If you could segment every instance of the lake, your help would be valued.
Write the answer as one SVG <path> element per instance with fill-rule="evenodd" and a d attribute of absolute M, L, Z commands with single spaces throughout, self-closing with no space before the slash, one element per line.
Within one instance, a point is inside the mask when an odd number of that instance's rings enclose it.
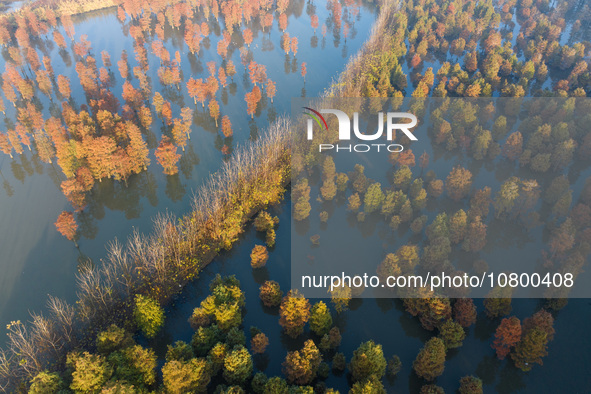
<path fill-rule="evenodd" d="M 87 200 L 87 207 L 76 215 L 80 231 L 79 249 L 57 232 L 54 223 L 61 211 L 72 209 L 60 189 L 60 183 L 66 179 L 58 165 L 42 163 L 37 155 L 28 151 L 12 160 L 5 154 L 0 155 L 0 177 L 3 187 L 0 191 L 0 283 L 0 327 L 13 320 L 28 320 L 30 311 L 43 311 L 48 293 L 70 301 L 75 301 L 75 278 L 79 263 L 91 259 L 95 265 L 105 256 L 107 244 L 116 238 L 124 241 L 134 229 L 148 233 L 151 229 L 152 219 L 158 212 L 171 212 L 179 216 L 190 211 L 193 193 L 211 173 L 216 171 L 226 156 L 220 151 L 225 142 L 233 147 L 246 144 L 264 130 L 269 121 L 289 111 L 292 96 L 319 96 L 332 79 L 336 79 L 351 55 L 355 54 L 368 37 L 377 12 L 374 4 L 368 3 L 343 14 L 351 27 L 346 38 L 342 30 L 334 29 L 331 13 L 324 4 L 316 6 L 304 1 L 293 1 L 287 11 L 287 33 L 298 38 L 298 54 L 287 56 L 281 46 L 281 32 L 276 18 L 271 29 L 263 33 L 259 24 L 251 23 L 254 38 L 247 55 L 266 68 L 267 76 L 277 84 L 277 93 L 272 103 L 263 99 L 253 119 L 246 112 L 245 93 L 252 88 L 248 80 L 248 71 L 242 63 L 239 48 L 244 45 L 240 34 L 235 32 L 227 56 L 234 61 L 237 72 L 232 82 L 218 93 L 221 114 L 230 116 L 234 136 L 225 141 L 206 109 L 194 105 L 184 86 L 189 77 L 208 78 L 206 62 L 215 61 L 219 68 L 221 58 L 216 52 L 217 43 L 222 37 L 219 23 L 211 17 L 208 23 L 212 32 L 203 42 L 199 57 L 189 54 L 181 30 L 166 29 L 164 44 L 173 57 L 176 50 L 183 52 L 181 67 L 184 78 L 180 91 L 162 86 L 157 73 L 160 60 L 154 56 L 149 56 L 152 92 L 160 91 L 173 105 L 173 111 L 187 105 L 195 110 L 191 136 L 180 160 L 178 175 L 165 176 L 151 151 L 149 170 L 130 177 L 126 184 L 108 179 L 96 183 Z M 76 41 L 84 34 L 92 44 L 91 52 L 100 64 L 100 52 L 106 50 L 110 53 L 113 77 L 117 79 L 111 92 L 121 98 L 123 82 L 117 70 L 117 62 L 123 49 L 127 51 L 131 70 L 137 63 L 134 59 L 133 40 L 129 33 L 129 18 L 123 26 L 118 19 L 116 9 L 96 11 L 73 17 Z M 74 102 L 79 106 L 86 102 L 82 88 L 76 81 L 75 59 L 71 50 L 62 51 L 54 45 L 49 34 L 36 42 L 39 54 L 50 57 L 56 75 L 61 74 L 70 78 Z M 151 130 L 145 137 L 151 150 L 155 148 L 162 132 L 163 123 L 155 117 Z M 45 119 L 52 111 L 61 110 L 59 100 L 52 101 L 39 93 L 38 105 L 42 107 Z M 5 99 L 7 105 L 5 124 L 13 126 L 16 116 L 14 107 Z M 311 28 L 311 14 L 319 15 L 319 28 Z M 308 63 L 305 81 L 300 72 L 302 62 Z M 8 54 L 3 50 L 0 69 L 4 69 Z M 194 23 L 206 22 L 203 16 Z M 327 25 L 324 37 L 322 25 Z M 58 30 L 66 37 L 64 28 Z"/>
<path fill-rule="evenodd" d="M 225 144 L 231 149 L 254 140 L 274 118 L 291 110 L 291 97 L 318 97 L 368 37 L 377 12 L 372 3 L 364 3 L 355 14 L 352 9 L 343 15 L 352 23 L 347 36 L 332 31 L 331 11 L 322 4 L 293 1 L 287 11 L 289 35 L 299 37 L 298 55 L 286 55 L 281 46 L 281 32 L 276 19 L 270 31 L 263 32 L 259 26 L 250 26 L 255 36 L 247 55 L 267 67 L 267 76 L 278 84 L 274 103 L 264 99 L 252 119 L 247 113 L 244 96 L 251 88 L 240 54 L 242 39 L 238 33 L 233 36 L 228 56 L 238 68 L 232 83 L 218 93 L 222 114 L 230 116 L 234 131 L 232 139 L 223 138 L 209 115 L 188 96 L 183 86 L 180 91 L 160 84 L 157 72 L 159 61 L 153 55 L 149 57 L 152 92 L 160 91 L 172 103 L 175 113 L 184 105 L 196 109 L 191 137 L 179 163 L 179 175 L 165 176 L 151 151 L 151 164 L 148 170 L 130 177 L 127 184 L 106 179 L 96 184 L 87 199 L 88 207 L 76 216 L 80 229 L 79 249 L 57 232 L 54 223 L 61 211 L 72 209 L 59 188 L 65 177 L 58 166 L 43 163 L 37 155 L 27 151 L 11 160 L 7 155 L 0 155 L 0 177 L 4 187 L 0 192 L 0 273 L 0 325 L 16 319 L 27 320 L 29 310 L 42 311 L 48 294 L 75 301 L 75 275 L 80 265 L 90 258 L 94 265 L 100 265 L 107 244 L 115 238 L 123 240 L 135 229 L 148 233 L 155 214 L 167 211 L 180 216 L 191 209 L 192 194 L 227 157 L 222 151 Z M 591 386 L 589 370 L 591 343 L 584 322 L 590 311 L 591 305 L 587 299 L 570 300 L 565 308 L 556 313 L 555 334 L 543 366 L 536 366 L 529 374 L 518 371 L 510 360 L 498 361 L 490 344 L 498 322 L 485 317 L 482 301 L 475 300 L 479 313 L 477 325 L 470 327 L 462 347 L 448 352 L 444 374 L 435 381 L 448 392 L 455 392 L 461 377 L 473 374 L 483 379 L 486 392 L 580 392 Z M 205 268 L 199 279 L 187 286 L 167 309 L 166 329 L 152 341 L 139 340 L 154 346 L 162 360 L 168 343 L 178 340 L 190 341 L 193 331 L 186 320 L 207 294 L 209 281 L 217 274 L 237 276 L 246 295 L 244 327 L 257 326 L 269 337 L 270 345 L 265 356 L 255 356 L 255 368 L 270 376 L 279 375 L 287 351 L 298 349 L 309 336 L 308 330 L 295 341 L 281 332 L 277 311 L 264 308 L 258 299 L 258 287 L 267 279 L 278 281 L 285 292 L 290 287 L 291 239 L 291 202 L 288 194 L 283 203 L 270 210 L 280 218 L 276 244 L 264 269 L 252 270 L 249 257 L 252 247 L 265 241 L 251 226 L 232 250 L 221 255 Z M 418 320 L 407 313 L 399 299 L 358 299 L 351 302 L 349 311 L 332 317 L 344 336 L 340 350 L 349 358 L 360 343 L 371 339 L 383 346 L 386 358 L 399 355 L 404 366 L 395 380 L 383 380 L 388 392 L 417 392 L 423 383 L 412 371 L 412 363 L 421 347 L 435 333 L 424 330 Z M 127 50 L 133 68 L 133 40 L 129 32 L 129 18 L 122 27 L 115 9 L 109 9 L 73 17 L 77 39 L 86 34 L 92 43 L 92 54 L 98 59 L 101 50 L 108 50 L 114 65 L 112 71 L 117 82 L 112 90 L 116 96 L 121 97 L 122 82 L 115 65 L 122 50 Z M 476 186 L 482 186 L 505 175 L 504 170 L 436 147 L 429 142 L 425 146 L 441 179 L 456 163 L 464 163 L 479 176 Z M 221 27 L 212 17 L 207 23 L 212 32 L 203 42 L 199 57 L 182 54 L 183 84 L 191 77 L 207 78 L 207 62 L 221 59 L 216 53 L 217 42 L 221 39 Z M 51 58 L 55 72 L 76 81 L 75 60 L 71 51 L 61 51 L 46 40 L 38 40 L 38 50 Z M 176 50 L 186 53 L 182 31 L 167 28 L 163 42 L 172 56 Z M 540 301 L 536 299 L 515 299 L 512 313 L 522 319 L 539 309 Z M 152 151 L 163 132 L 163 122 L 156 120 L 145 137 Z M 330 374 L 326 385 L 347 392 L 347 374 L 337 376 Z M 38 95 L 45 116 L 59 108 L 59 103 Z M 571 185 L 577 198 L 584 178 L 589 175 L 588 169 L 572 179 Z M 84 91 L 74 82 L 73 89 L 74 102 L 79 106 L 85 102 Z M 450 55 L 444 59 L 429 58 L 422 67 L 438 67 L 444 60 L 458 60 Z M 319 15 L 320 25 L 315 31 L 309 24 L 312 13 Z M 7 124 L 15 121 L 15 110 L 7 104 Z M 305 79 L 300 75 L 302 62 L 306 62 L 308 71 Z M 495 232 L 502 235 L 504 228 L 498 225 Z M 406 95 L 412 94 L 413 88 L 410 83 Z M 327 25 L 327 34 L 323 35 L 322 24 Z M 430 207 L 430 219 L 437 207 Z M 408 63 L 402 67 L 410 75 Z M 551 78 L 543 86 L 551 86 Z"/>

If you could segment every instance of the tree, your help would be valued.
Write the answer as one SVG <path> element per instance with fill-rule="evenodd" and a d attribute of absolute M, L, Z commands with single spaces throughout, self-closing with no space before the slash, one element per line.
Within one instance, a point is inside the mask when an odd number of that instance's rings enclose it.
<path fill-rule="evenodd" d="M 62 75 L 58 75 L 57 80 L 59 94 L 65 99 L 69 99 L 71 95 L 71 91 L 69 79 L 66 77 Z"/>
<path fill-rule="evenodd" d="M 164 120 L 166 125 L 170 125 L 172 122 L 172 110 L 170 102 L 165 100 L 162 106 L 162 108 L 161 115 Z"/>
<path fill-rule="evenodd" d="M 271 103 L 273 103 L 273 99 L 275 96 L 277 90 L 276 89 L 276 85 L 271 79 L 267 79 L 266 86 L 266 93 L 267 97 L 271 100 Z"/>
<path fill-rule="evenodd" d="M 474 252 L 480 251 L 486 244 L 486 230 L 487 226 L 482 222 L 480 217 L 476 216 L 468 225 L 466 236 L 464 242 L 462 246 L 464 250 Z"/>
<path fill-rule="evenodd" d="M 425 385 L 421 387 L 420 394 L 445 394 L 445 392 L 443 388 L 434 384 L 428 384 L 430 385 Z"/>
<path fill-rule="evenodd" d="M 522 330 L 520 322 L 518 318 L 513 316 L 511 317 L 502 319 L 501 323 L 497 328 L 495 334 L 495 339 L 491 347 L 495 349 L 497 357 L 501 360 L 505 358 L 509 354 L 511 350 L 521 339 Z"/>
<path fill-rule="evenodd" d="M 256 245 L 252 250 L 250 257 L 251 257 L 251 264 L 252 268 L 261 268 L 265 266 L 269 256 L 267 249 L 264 245 Z"/>
<path fill-rule="evenodd" d="M 283 366 L 285 375 L 290 383 L 294 383 L 300 385 L 305 385 L 311 383 L 317 375 L 318 368 L 323 360 L 319 350 L 312 340 L 307 340 L 301 350 L 297 351 L 288 352 Z"/>
<path fill-rule="evenodd" d="M 487 297 L 483 302 L 487 316 L 490 318 L 494 318 L 507 315 L 511 312 L 511 288 L 507 287 L 503 288 L 499 287 L 494 287 L 491 291 Z"/>
<path fill-rule="evenodd" d="M 201 308 L 210 316 L 214 319 L 218 327 L 226 332 L 232 328 L 238 326 L 242 321 L 241 309 L 244 305 L 244 294 L 240 288 L 240 283 L 232 276 L 224 278 L 218 275 L 212 282 L 210 286 L 211 294 L 201 302 Z"/>
<path fill-rule="evenodd" d="M 296 290 L 291 290 L 283 299 L 280 306 L 280 319 L 279 323 L 290 337 L 295 338 L 302 334 L 305 325 L 308 321 L 310 317 L 310 302 L 305 298 Z"/>
<path fill-rule="evenodd" d="M 348 309 L 348 307 L 351 297 L 352 292 L 350 287 L 344 284 L 334 288 L 330 291 L 331 297 L 331 301 L 338 314 Z"/>
<path fill-rule="evenodd" d="M 65 211 L 59 215 L 55 225 L 58 231 L 65 237 L 69 240 L 75 242 L 76 233 L 77 233 L 78 226 L 75 220 L 73 213 Z"/>
<path fill-rule="evenodd" d="M 9 155 L 12 160 L 12 154 L 12 145 L 8 136 L 8 134 L 0 132 L 0 148 L 4 154 L 5 154 Z"/>
<path fill-rule="evenodd" d="M 222 130 L 222 134 L 227 138 L 231 137 L 233 135 L 232 126 L 230 119 L 228 115 L 224 115 L 222 118 L 222 124 L 221 126 Z"/>
<path fill-rule="evenodd" d="M 209 366 L 205 359 L 199 358 L 194 358 L 188 361 L 175 360 L 167 361 L 162 368 L 163 383 L 167 392 L 173 394 L 181 394 L 189 392 L 194 392 L 199 393 L 207 391 L 207 387 L 211 379 Z"/>
<path fill-rule="evenodd" d="M 244 29 L 242 33 L 245 44 L 249 47 L 253 40 L 253 34 L 251 29 L 247 28 L 245 29 Z"/>
<path fill-rule="evenodd" d="M 368 379 L 363 381 L 359 381 L 354 383 L 349 392 L 349 394 L 385 394 L 387 393 L 381 381 L 373 376 Z"/>
<path fill-rule="evenodd" d="M 453 308 L 455 321 L 456 320 L 462 327 L 466 328 L 477 322 L 476 321 L 477 315 L 476 307 L 472 299 L 468 298 L 461 298 L 456 301 Z"/>
<path fill-rule="evenodd" d="M 245 100 L 247 104 L 247 112 L 253 119 L 257 108 L 258 103 L 261 97 L 261 93 L 259 88 L 258 86 L 254 86 L 252 91 L 245 94 Z"/>
<path fill-rule="evenodd" d="M 157 358 L 153 349 L 146 349 L 139 345 L 127 347 L 110 355 L 108 359 L 115 368 L 113 377 L 117 380 L 126 382 L 133 385 L 138 388 L 146 388 L 152 386 L 156 380 L 156 375 L 155 371 Z"/>
<path fill-rule="evenodd" d="M 407 165 L 401 165 L 399 169 L 394 173 L 393 183 L 396 188 L 401 190 L 406 191 L 410 185 L 412 180 L 412 172 Z"/>
<path fill-rule="evenodd" d="M 276 393 L 283 394 L 289 394 L 289 389 L 288 385 L 286 381 L 280 377 L 273 377 L 269 378 L 264 387 L 263 393 L 268 394 Z"/>
<path fill-rule="evenodd" d="M 57 30 L 54 30 L 52 34 L 53 38 L 54 41 L 59 48 L 63 50 L 67 48 L 67 44 L 66 44 L 64 36 Z"/>
<path fill-rule="evenodd" d="M 227 76 L 225 71 L 223 67 L 219 67 L 218 74 L 218 76 L 220 83 L 224 89 L 227 85 Z"/>
<path fill-rule="evenodd" d="M 464 376 L 460 380 L 459 394 L 483 394 L 482 379 L 472 376 Z"/>
<path fill-rule="evenodd" d="M 442 374 L 444 370 L 445 364 L 446 351 L 444 342 L 439 338 L 433 336 L 420 351 L 413 363 L 413 368 L 418 376 L 423 378 L 426 380 L 431 381 Z"/>
<path fill-rule="evenodd" d="M 332 325 L 332 317 L 329 310 L 327 306 L 323 301 L 319 301 L 312 307 L 311 312 L 309 324 L 310 324 L 310 328 L 317 336 L 322 336 L 328 333 Z"/>
<path fill-rule="evenodd" d="M 130 333 L 121 328 L 113 324 L 104 331 L 100 332 L 97 336 L 96 344 L 98 352 L 106 357 L 113 352 L 135 345 Z"/>
<path fill-rule="evenodd" d="M 164 168 L 164 174 L 169 175 L 173 175 L 178 173 L 178 169 L 177 164 L 181 156 L 181 155 L 177 153 L 177 148 L 170 140 L 167 136 L 163 136 L 163 137 L 158 147 L 155 152 L 155 155 L 157 159 L 159 164 Z"/>
<path fill-rule="evenodd" d="M 138 112 L 138 116 L 141 125 L 144 129 L 149 130 L 151 125 L 153 121 L 152 115 L 150 109 L 144 105 L 142 106 L 141 106 Z"/>
<path fill-rule="evenodd" d="M 398 355 L 394 355 L 388 361 L 387 370 L 387 374 L 389 378 L 395 378 L 398 374 L 400 371 L 402 367 L 402 363 Z"/>
<path fill-rule="evenodd" d="M 552 341 L 554 337 L 555 331 L 553 327 L 554 318 L 550 313 L 543 309 L 541 309 L 532 316 L 524 320 L 523 329 L 525 331 L 530 330 L 534 328 L 538 328 L 545 332 L 547 336 L 547 341 Z"/>
<path fill-rule="evenodd" d="M 482 218 L 487 218 L 489 211 L 489 207 L 491 203 L 491 197 L 490 199 L 491 192 L 491 188 L 487 186 L 482 189 L 476 190 L 473 196 L 470 201 L 470 209 L 468 213 L 470 217 L 480 216 Z"/>
<path fill-rule="evenodd" d="M 107 362 L 104 357 L 86 352 L 82 353 L 70 353 L 67 357 L 66 365 L 73 370 L 72 375 L 72 381 L 70 385 L 70 389 L 76 392 L 98 392 L 110 378 L 113 372 L 112 368 Z"/>
<path fill-rule="evenodd" d="M 407 149 L 403 151 L 396 153 L 390 153 L 390 161 L 394 164 L 400 166 L 406 166 L 411 167 L 415 166 L 415 157 L 411 149 Z M 425 153 L 420 157 L 422 157 L 427 153 Z M 426 159 L 428 163 L 428 155 Z"/>
<path fill-rule="evenodd" d="M 242 346 L 236 346 L 224 360 L 223 373 L 224 379 L 231 384 L 242 384 L 252 375 L 253 369 L 253 363 L 252 358 L 248 351 Z"/>
<path fill-rule="evenodd" d="M 306 62 L 302 62 L 301 67 L 301 74 L 305 82 L 305 78 L 307 73 L 307 64 Z"/>
<path fill-rule="evenodd" d="M 511 355 L 516 367 L 526 372 L 531 370 L 535 364 L 543 365 L 542 358 L 547 355 L 547 343 L 548 341 L 546 332 L 537 327 L 525 332 L 520 342 L 516 345 L 515 350 Z"/>
<path fill-rule="evenodd" d="M 133 312 L 134 322 L 147 338 L 154 338 L 164 324 L 164 311 L 157 301 L 148 296 L 144 296 L 139 294 L 135 296 L 135 303 Z"/>
<path fill-rule="evenodd" d="M 456 244 L 462 241 L 466 235 L 467 229 L 467 217 L 466 212 L 460 209 L 449 219 L 449 237 L 451 242 Z"/>
<path fill-rule="evenodd" d="M 454 200 L 458 201 L 465 197 L 469 193 L 472 183 L 472 175 L 470 171 L 460 166 L 457 166 L 452 169 L 446 180 L 446 188 L 450 197 Z"/>
<path fill-rule="evenodd" d="M 381 208 L 383 202 L 385 197 L 381 189 L 381 184 L 376 182 L 372 184 L 368 187 L 367 191 L 364 197 L 364 211 L 367 213 L 371 213 L 376 211 Z"/>
<path fill-rule="evenodd" d="M 224 332 L 215 324 L 205 327 L 199 327 L 196 332 L 193 336 L 191 342 L 191 346 L 195 355 L 200 356 L 205 356 L 213 349 L 216 344 L 224 339 Z"/>
<path fill-rule="evenodd" d="M 121 59 L 117 62 L 119 73 L 120 71 L 121 78 L 125 80 L 128 78 L 129 72 L 129 67 L 127 61 L 127 54 L 125 50 L 123 50 L 122 52 Z"/>
<path fill-rule="evenodd" d="M 215 121 L 216 127 L 218 127 L 218 121 L 220 113 L 220 110 L 218 102 L 214 99 L 211 99 L 209 103 L 209 109 L 210 115 Z"/>
<path fill-rule="evenodd" d="M 294 56 L 296 56 L 298 49 L 298 41 L 297 37 L 292 37 L 289 44 L 291 51 L 292 53 L 293 51 Z"/>
<path fill-rule="evenodd" d="M 260 394 L 264 393 L 265 387 L 269 379 L 263 372 L 256 372 L 251 383 L 251 387 L 253 392 L 259 394 Z"/>
<path fill-rule="evenodd" d="M 298 181 L 295 185 L 292 190 L 292 197 L 295 202 L 293 207 L 293 211 L 294 219 L 299 221 L 304 220 L 309 216 L 311 210 L 311 206 L 309 202 L 310 194 L 310 187 L 308 184 L 308 178 L 303 178 Z"/>
<path fill-rule="evenodd" d="M 228 60 L 226 64 L 226 73 L 233 81 L 233 77 L 236 73 L 236 68 L 232 60 Z"/>
<path fill-rule="evenodd" d="M 523 151 L 523 139 L 522 134 L 518 131 L 516 131 L 510 134 L 502 148 L 502 152 L 503 156 L 509 160 L 513 161 L 517 159 L 522 155 Z"/>
<path fill-rule="evenodd" d="M 51 82 L 48 71 L 42 70 L 38 70 L 36 74 L 36 78 L 39 89 L 42 93 L 51 98 L 52 85 Z"/>
<path fill-rule="evenodd" d="M 435 180 L 430 181 L 427 186 L 428 194 L 434 198 L 438 198 L 443 192 L 443 181 L 438 179 L 433 179 Z"/>
<path fill-rule="evenodd" d="M 462 343 L 465 338 L 465 332 L 462 326 L 458 323 L 452 320 L 448 320 L 439 327 L 439 336 L 444 342 L 446 349 L 451 349 L 456 348 L 462 346 Z"/>
<path fill-rule="evenodd" d="M 282 302 L 283 293 L 280 289 L 280 287 L 278 283 L 274 281 L 265 281 L 260 287 L 260 298 L 263 303 L 266 307 L 272 307 L 277 306 Z"/>
<path fill-rule="evenodd" d="M 264 353 L 269 343 L 269 340 L 267 336 L 263 333 L 258 333 L 252 337 L 251 342 L 251 346 L 252 352 L 256 354 L 260 354 Z"/>
<path fill-rule="evenodd" d="M 64 383 L 58 374 L 54 372 L 42 371 L 37 374 L 31 381 L 30 387 L 28 393 L 31 394 L 55 394 L 59 392 L 64 388 Z"/>
<path fill-rule="evenodd" d="M 208 93 L 208 88 L 206 83 L 204 83 L 202 79 L 195 80 L 191 78 L 187 83 L 187 87 L 189 95 L 194 99 L 195 105 L 199 101 L 202 105 L 203 109 L 204 108 Z"/>
<path fill-rule="evenodd" d="M 353 381 L 364 381 L 373 377 L 379 381 L 385 373 L 387 363 L 383 353 L 382 347 L 380 344 L 376 344 L 371 340 L 361 344 L 354 352 L 351 361 L 349 365 L 349 369 L 352 375 Z"/>

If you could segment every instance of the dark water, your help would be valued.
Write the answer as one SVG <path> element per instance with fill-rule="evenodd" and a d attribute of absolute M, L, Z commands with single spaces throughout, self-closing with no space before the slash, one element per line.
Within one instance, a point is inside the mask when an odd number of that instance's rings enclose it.
<path fill-rule="evenodd" d="M 59 166 L 42 163 L 36 155 L 27 151 L 11 160 L 8 155 L 0 154 L 0 222 L 0 328 L 13 319 L 28 320 L 30 310 L 42 311 L 48 293 L 72 301 L 75 297 L 75 278 L 78 262 L 90 258 L 97 265 L 105 254 L 105 246 L 114 239 L 125 240 L 134 228 L 142 232 L 150 232 L 153 218 L 157 213 L 167 211 L 182 215 L 190 210 L 193 192 L 225 159 L 220 151 L 223 141 L 213 120 L 198 102 L 190 140 L 179 164 L 179 174 L 172 176 L 164 175 L 154 156 L 150 154 L 151 164 L 147 172 L 130 177 L 128 185 L 110 180 L 97 182 L 88 199 L 88 207 L 76 216 L 81 234 L 79 251 L 55 230 L 54 222 L 61 211 L 72 210 L 58 186 L 65 178 Z M 297 55 L 287 57 L 280 46 L 281 34 L 276 17 L 271 32 L 263 33 L 257 25 L 249 26 L 255 35 L 250 50 L 253 60 L 267 66 L 267 76 L 277 84 L 277 93 L 272 104 L 263 97 L 253 120 L 247 115 L 244 94 L 252 89 L 238 49 L 243 44 L 240 35 L 235 33 L 228 55 L 238 69 L 233 83 L 217 92 L 221 115 L 230 116 L 234 133 L 231 144 L 235 147 L 257 138 L 271 120 L 289 110 L 291 96 L 318 96 L 327 86 L 327 81 L 337 77 L 349 59 L 368 37 L 377 12 L 373 4 L 361 5 L 358 15 L 345 14 L 352 27 L 346 39 L 342 32 L 333 32 L 329 11 L 324 4 L 313 6 L 304 1 L 292 1 L 288 11 L 288 33 L 299 40 Z M 204 41 L 198 58 L 188 53 L 181 30 L 166 29 L 164 44 L 173 58 L 176 49 L 183 54 L 181 67 L 184 78 L 180 91 L 162 86 L 157 75 L 159 60 L 149 54 L 152 95 L 157 91 L 172 103 L 174 117 L 183 106 L 194 108 L 193 99 L 187 95 L 185 85 L 189 77 L 206 78 L 208 74 L 206 63 L 213 60 L 220 66 L 221 57 L 216 53 L 217 43 L 222 36 L 220 26 L 210 17 L 209 50 Z M 136 64 L 129 28 L 118 21 L 115 8 L 88 13 L 74 17 L 76 40 L 86 33 L 92 44 L 91 53 L 101 67 L 100 52 L 105 49 L 110 53 L 113 73 L 117 79 L 112 91 L 120 99 L 123 82 L 116 67 L 122 50 L 127 51 L 131 71 Z M 86 101 L 79 83 L 72 51 L 62 52 L 49 40 L 44 38 L 34 42 L 40 55 L 50 56 L 55 74 L 69 76 L 76 108 Z M 153 113 L 154 121 L 151 132 L 144 137 L 153 150 L 160 139 L 162 124 Z M 38 94 L 45 119 L 52 112 L 61 110 L 60 102 Z M 314 11 L 318 15 L 320 27 L 315 32 L 310 25 L 310 14 Z M 15 110 L 6 99 L 7 118 L 15 122 Z M 300 73 L 301 62 L 306 62 L 308 71 L 305 83 Z M 322 24 L 328 25 L 326 37 L 322 35 Z M 5 60 L 0 58 L 1 71 Z M 151 52 L 149 40 L 145 47 Z M 131 81 L 137 89 L 136 79 Z"/>

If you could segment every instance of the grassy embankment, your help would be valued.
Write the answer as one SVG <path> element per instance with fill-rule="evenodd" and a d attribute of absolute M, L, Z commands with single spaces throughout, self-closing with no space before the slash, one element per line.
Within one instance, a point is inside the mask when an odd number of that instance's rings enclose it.
<path fill-rule="evenodd" d="M 259 211 L 280 201 L 290 181 L 291 160 L 290 143 L 291 120 L 282 119 L 272 124 L 260 140 L 240 150 L 215 174 L 196 193 L 192 212 L 178 220 L 170 215 L 162 215 L 156 218 L 153 232 L 146 236 L 134 233 L 124 246 L 116 241 L 110 246 L 108 255 L 101 267 L 80 273 L 78 277 L 78 300 L 74 306 L 54 298 L 49 298 L 49 316 L 34 315 L 31 324 L 18 323 L 10 325 L 8 347 L 0 353 L 0 387 L 15 386 L 29 379 L 41 370 L 61 368 L 67 352 L 75 348 L 93 347 L 96 333 L 112 323 L 127 326 L 131 325 L 132 303 L 135 294 L 147 294 L 164 305 L 189 282 L 195 279 L 199 273 L 220 251 L 230 249 L 243 231 L 248 220 Z M 368 82 L 364 71 L 376 52 L 384 49 L 381 38 L 395 11 L 395 5 L 388 3 L 383 6 L 370 38 L 358 54 L 348 64 L 338 80 L 327 92 L 328 97 L 353 97 L 361 95 L 361 86 Z"/>

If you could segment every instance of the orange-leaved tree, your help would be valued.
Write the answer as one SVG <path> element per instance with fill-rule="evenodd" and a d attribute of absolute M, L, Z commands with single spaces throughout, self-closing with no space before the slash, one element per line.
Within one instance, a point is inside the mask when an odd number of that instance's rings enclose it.
<path fill-rule="evenodd" d="M 63 211 L 59 216 L 55 224 L 56 227 L 59 232 L 70 241 L 74 241 L 76 243 L 75 239 L 78 227 L 75 219 L 73 213 L 65 211 Z"/>
<path fill-rule="evenodd" d="M 159 163 L 164 169 L 164 174 L 169 175 L 173 175 L 178 173 L 178 169 L 177 164 L 181 156 L 181 155 L 177 153 L 177 148 L 170 140 L 167 136 L 163 136 L 163 137 L 158 147 L 155 152 L 155 155 Z"/>
<path fill-rule="evenodd" d="M 498 358 L 502 360 L 508 355 L 513 347 L 520 341 L 522 332 L 520 320 L 516 317 L 512 316 L 513 317 L 505 318 L 502 320 L 495 333 L 495 339 L 492 345 L 492 347 L 496 352 Z"/>

